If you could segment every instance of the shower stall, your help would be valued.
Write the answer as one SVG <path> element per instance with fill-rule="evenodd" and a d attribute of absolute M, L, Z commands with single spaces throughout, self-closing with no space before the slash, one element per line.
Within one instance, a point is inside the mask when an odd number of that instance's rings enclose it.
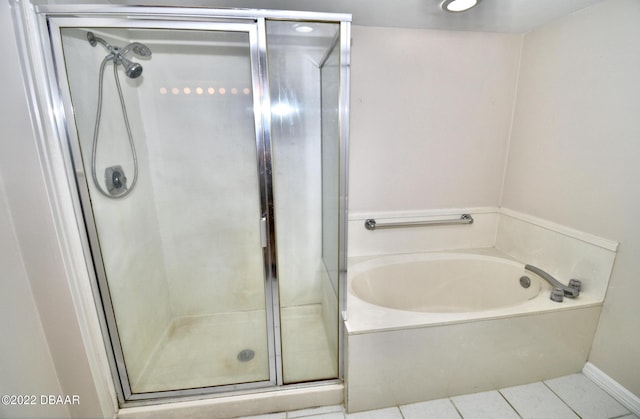
<path fill-rule="evenodd" d="M 224 9 L 97 6 L 83 11 L 72 6 L 36 6 L 59 148 L 68 176 L 66 180 L 75 199 L 74 206 L 120 403 L 324 382 L 335 383 L 342 379 L 342 336 L 340 314 L 344 306 L 346 258 L 346 212 L 349 52 L 349 15 Z"/>

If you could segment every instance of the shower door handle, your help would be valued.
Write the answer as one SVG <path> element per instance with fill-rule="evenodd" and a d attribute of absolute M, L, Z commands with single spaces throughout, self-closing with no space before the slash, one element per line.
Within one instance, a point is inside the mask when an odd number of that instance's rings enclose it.
<path fill-rule="evenodd" d="M 266 216 L 262 216 L 260 220 L 260 232 L 261 246 L 266 249 L 268 243 L 267 236 L 267 218 Z"/>

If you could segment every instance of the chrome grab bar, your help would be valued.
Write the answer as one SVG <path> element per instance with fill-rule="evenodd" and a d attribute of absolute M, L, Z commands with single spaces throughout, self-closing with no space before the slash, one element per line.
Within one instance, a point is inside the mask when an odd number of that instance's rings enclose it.
<path fill-rule="evenodd" d="M 546 272 L 541 269 L 531 265 L 525 265 L 525 270 L 529 270 L 542 278 L 548 282 L 554 289 L 558 289 L 562 291 L 566 297 L 570 298 L 574 298 L 578 297 L 581 289 L 581 282 L 575 279 L 571 279 L 568 286 L 565 286 L 552 276 Z"/>
<path fill-rule="evenodd" d="M 376 222 L 375 219 L 369 219 L 365 220 L 364 225 L 367 230 L 372 230 L 393 228 L 416 227 L 426 226 L 443 225 L 472 224 L 474 221 L 470 214 L 462 214 L 459 219 L 437 220 L 407 222 L 385 223 L 381 224 Z"/>

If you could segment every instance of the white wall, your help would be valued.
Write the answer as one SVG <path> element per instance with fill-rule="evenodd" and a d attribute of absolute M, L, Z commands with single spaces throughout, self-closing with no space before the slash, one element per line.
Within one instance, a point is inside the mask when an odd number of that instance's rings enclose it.
<path fill-rule="evenodd" d="M 40 405 L 40 394 L 62 394 L 61 388 L 34 300 L 12 223 L 1 176 L 0 177 L 0 317 L 0 333 L 2 340 L 0 347 L 0 395 L 36 395 L 36 404 L 18 405 L 0 405 L 0 417 L 65 417 L 69 415 L 69 409 L 63 405 L 55 406 Z"/>
<path fill-rule="evenodd" d="M 118 331 L 131 380 L 134 384 L 142 373 L 150 355 L 170 323 L 172 317 L 168 288 L 149 165 L 145 132 L 140 122 L 141 107 L 138 100 L 138 92 L 146 82 L 143 77 L 134 80 L 128 79 L 120 70 L 120 81 L 136 150 L 139 171 L 137 183 L 130 195 L 122 199 L 112 199 L 102 196 L 91 180 L 91 158 L 97 103 L 97 93 L 100 63 L 108 53 L 100 44 L 93 48 L 87 40 L 85 29 L 65 28 L 63 39 L 65 61 L 74 109 L 75 123 L 82 151 L 84 168 L 91 196 L 92 208 L 99 236 L 101 253 L 109 284 L 109 292 L 118 325 Z M 96 159 L 96 175 L 102 189 L 106 191 L 104 180 L 105 167 L 121 164 L 131 186 L 134 176 L 134 164 L 113 75 L 113 67 L 110 62 L 105 68 L 103 82 L 103 101 Z M 123 45 L 126 41 L 97 33 L 113 45 Z"/>
<path fill-rule="evenodd" d="M 259 309 L 264 306 L 262 249 L 260 244 L 259 221 L 260 215 L 258 174 L 252 108 L 252 96 L 244 93 L 242 89 L 251 88 L 251 76 L 247 49 L 235 46 L 235 37 L 226 45 L 220 46 L 219 35 L 196 34 L 174 44 L 168 31 L 157 39 L 148 43 L 153 52 L 153 58 L 145 64 L 145 81 L 140 90 L 141 115 L 147 138 L 150 179 L 153 188 L 169 288 L 170 301 L 174 316 L 203 315 L 233 311 Z M 208 94 L 208 88 L 214 88 L 215 94 Z M 196 92 L 197 88 L 203 89 L 201 95 Z"/>
<path fill-rule="evenodd" d="M 4 1 L 0 7 L 0 50 L 7 61 L 16 64 L 5 66 L 2 72 L 3 93 L 0 97 L 0 121 L 3 151 L 0 155 L 0 174 L 3 178 L 7 205 L 11 216 L 15 238 L 8 237 L 3 230 L 2 243 L 14 252 L 5 265 L 3 260 L 3 287 L 8 279 L 4 275 L 5 269 L 14 270 L 15 276 L 11 277 L 13 291 L 6 295 L 12 299 L 11 317 L 3 317 L 3 323 L 12 320 L 18 325 L 25 326 L 24 330 L 11 329 L 8 334 L 15 338 L 21 336 L 32 344 L 42 345 L 42 330 L 48 346 L 50 359 L 44 347 L 35 348 L 26 342 L 2 352 L 2 358 L 15 366 L 22 362 L 25 367 L 22 377 L 15 377 L 15 371 L 0 375 L 4 390 L 27 391 L 38 394 L 80 395 L 80 405 L 68 406 L 70 416 L 86 418 L 110 416 L 114 409 L 105 378 L 98 370 L 93 370 L 96 353 L 87 348 L 83 327 L 78 319 L 85 321 L 95 320 L 95 313 L 83 312 L 74 305 L 73 294 L 79 291 L 71 288 L 68 279 L 70 266 L 66 266 L 61 254 L 62 244 L 53 224 L 52 210 L 47 197 L 42 167 L 39 160 L 33 130 L 31 125 L 21 69 L 9 3 Z M 16 258 L 17 250 L 21 254 L 24 265 Z M 55 410 L 55 414 L 65 415 L 65 411 Z M 41 330 L 37 324 L 37 314 L 42 326 Z M 26 317 L 21 319 L 13 318 L 21 314 Z M 34 301 L 38 314 L 34 312 Z"/>
<path fill-rule="evenodd" d="M 324 53 L 324 49 L 278 42 L 276 35 L 269 47 L 269 72 L 272 105 L 291 107 L 291 112 L 276 112 L 272 117 L 272 134 L 273 180 L 279 264 L 278 268 L 280 301 L 281 307 L 321 303 L 321 282 L 324 269 L 322 263 L 322 188 L 320 104 L 320 70 L 311 57 Z"/>
<path fill-rule="evenodd" d="M 635 394 L 640 396 L 640 330 L 637 326 L 640 310 L 637 298 L 640 294 L 639 272 L 640 236 L 633 217 L 640 212 L 640 195 L 637 190 L 640 177 L 640 84 L 638 80 L 640 65 L 640 3 L 634 0 L 610 0 L 586 9 L 526 35 L 524 45 L 514 124 L 505 182 L 503 206 L 583 231 L 620 242 L 617 258 L 590 358 L 591 362 Z"/>
<path fill-rule="evenodd" d="M 412 210 L 467 207 L 498 206 L 516 82 L 521 41 L 521 35 L 380 28 L 353 26 L 352 36 L 350 168 L 349 212 Z"/>

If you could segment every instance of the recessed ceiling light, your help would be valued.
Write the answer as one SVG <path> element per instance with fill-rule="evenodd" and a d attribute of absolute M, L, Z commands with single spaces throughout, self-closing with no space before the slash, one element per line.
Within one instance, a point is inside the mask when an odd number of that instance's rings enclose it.
<path fill-rule="evenodd" d="M 451 12 L 461 12 L 466 11 L 476 6 L 481 0 L 445 0 L 441 6 L 444 11 Z"/>

